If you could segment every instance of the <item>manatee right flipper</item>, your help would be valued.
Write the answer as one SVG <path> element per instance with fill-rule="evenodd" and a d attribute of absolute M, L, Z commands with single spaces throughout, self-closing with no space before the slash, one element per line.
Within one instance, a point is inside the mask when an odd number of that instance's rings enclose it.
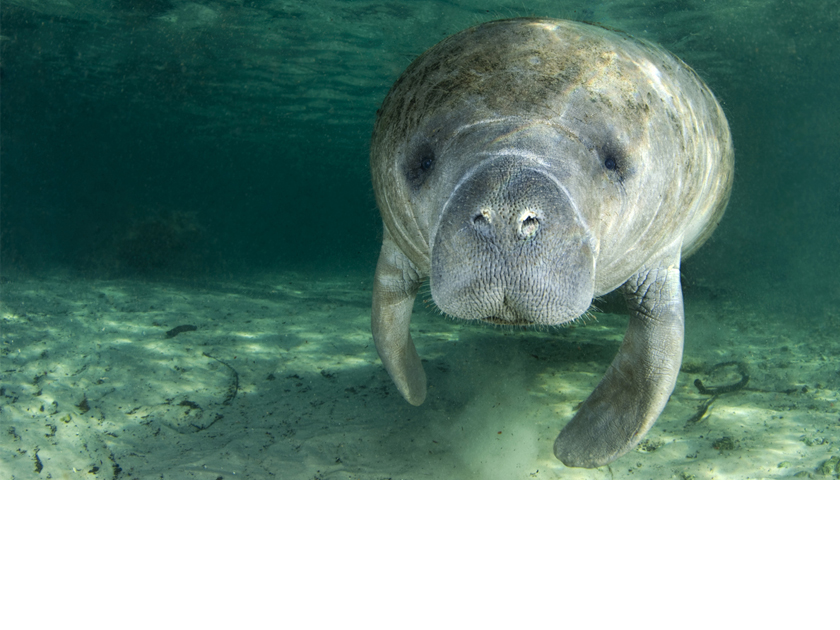
<path fill-rule="evenodd" d="M 621 288 L 631 314 L 628 328 L 618 353 L 599 384 L 555 441 L 554 450 L 556 456 L 567 466 L 593 468 L 608 464 L 633 448 L 640 442 L 661 412 L 674 388 L 681 364 L 684 338 L 684 314 L 679 272 L 680 250 L 678 244 L 658 259 L 659 263 L 651 267 L 647 266 L 630 278 Z"/>
<path fill-rule="evenodd" d="M 372 332 L 377 351 L 387 371 L 403 397 L 414 406 L 424 403 L 426 393 L 426 378 L 421 362 L 410 334 L 410 319 L 415 298 L 422 281 L 421 275 L 392 239 L 386 227 L 374 280 L 372 318 Z"/>

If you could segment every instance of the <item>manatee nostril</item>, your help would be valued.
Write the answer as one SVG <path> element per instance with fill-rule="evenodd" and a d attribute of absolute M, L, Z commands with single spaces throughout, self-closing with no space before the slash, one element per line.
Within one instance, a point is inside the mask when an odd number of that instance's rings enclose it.
<path fill-rule="evenodd" d="M 536 233 L 539 228 L 539 221 L 536 215 L 533 211 L 527 211 L 522 213 L 519 218 L 519 234 L 524 238 L 530 238 Z"/>
<path fill-rule="evenodd" d="M 483 209 L 472 218 L 473 225 L 477 228 L 485 227 L 489 227 L 491 223 L 491 212 L 487 209 Z"/>

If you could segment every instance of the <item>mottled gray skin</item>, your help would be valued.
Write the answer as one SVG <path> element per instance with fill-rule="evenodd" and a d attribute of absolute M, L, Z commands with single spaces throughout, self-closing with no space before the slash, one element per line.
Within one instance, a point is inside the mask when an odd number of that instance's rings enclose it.
<path fill-rule="evenodd" d="M 566 466 L 595 467 L 607 464 L 633 448 L 655 422 L 673 390 L 682 358 L 684 322 L 679 262 L 705 242 L 722 217 L 731 188 L 734 158 L 727 120 L 711 92 L 690 68 L 662 48 L 618 32 L 580 23 L 519 18 L 483 24 L 446 39 L 415 60 L 393 87 L 378 114 L 370 150 L 373 182 L 384 225 L 384 238 L 375 277 L 372 328 L 378 353 L 401 394 L 414 406 L 425 401 L 426 378 L 409 331 L 411 311 L 421 281 L 430 277 L 432 299 L 444 313 L 461 318 L 516 325 L 556 325 L 572 321 L 586 312 L 593 298 L 621 287 L 631 314 L 626 336 L 608 372 L 555 441 L 554 453 Z"/>

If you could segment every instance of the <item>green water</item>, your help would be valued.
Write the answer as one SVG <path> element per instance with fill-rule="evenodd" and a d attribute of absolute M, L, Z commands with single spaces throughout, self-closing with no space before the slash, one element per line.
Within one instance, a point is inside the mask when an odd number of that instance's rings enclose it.
<path fill-rule="evenodd" d="M 829 339 L 835 335 L 840 298 L 840 81 L 840 4 L 835 0 L 714 0 L 586 2 L 567 1 L 395 2 L 321 0 L 295 1 L 66 0 L 5 0 L 0 8 L 0 246 L 0 271 L 5 279 L 71 278 L 101 282 L 225 281 L 282 271 L 312 281 L 372 278 L 382 231 L 368 172 L 369 141 L 376 112 L 391 85 L 414 57 L 446 36 L 483 21 L 514 16 L 540 16 L 591 21 L 660 43 L 692 66 L 716 94 L 728 117 L 735 144 L 736 178 L 729 209 L 715 234 L 683 267 L 686 303 L 725 301 L 727 321 L 739 325 L 738 309 L 750 315 L 750 333 L 760 334 L 762 317 L 775 318 L 777 329 L 805 339 L 812 328 Z M 836 350 L 824 350 L 823 363 L 835 366 L 824 382 L 838 379 Z M 359 321 L 366 327 L 367 288 L 357 296 Z M 793 365 L 790 378 L 772 388 L 803 387 Z M 385 378 L 379 364 L 364 369 L 364 378 Z M 613 348 L 592 371 L 603 372 Z M 452 410 L 440 408 L 442 423 Z"/>
<path fill-rule="evenodd" d="M 7 269 L 48 270 L 58 265 L 94 274 L 244 270 L 277 266 L 368 267 L 376 255 L 379 226 L 367 170 L 368 142 L 376 110 L 389 87 L 413 57 L 447 35 L 484 20 L 519 15 L 537 15 L 594 21 L 661 43 L 693 66 L 712 88 L 727 112 L 736 144 L 737 179 L 728 213 L 714 239 L 685 268 L 741 291 L 791 296 L 790 308 L 816 294 L 837 293 L 837 280 L 822 273 L 840 267 L 840 125 L 837 68 L 840 61 L 840 6 L 836 1 L 789 0 L 642 2 L 383 2 L 351 1 L 183 2 L 166 0 L 77 2 L 7 0 L 2 7 L 2 150 L 3 264 Z M 148 238 L 177 250 L 147 259 L 134 250 Z"/>

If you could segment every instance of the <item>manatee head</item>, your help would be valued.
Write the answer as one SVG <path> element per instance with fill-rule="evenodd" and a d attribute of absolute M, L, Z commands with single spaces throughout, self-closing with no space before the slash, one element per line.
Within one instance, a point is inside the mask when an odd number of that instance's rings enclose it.
<path fill-rule="evenodd" d="M 429 276 L 432 298 L 444 314 L 500 324 L 558 325 L 583 315 L 594 297 L 615 289 L 644 264 L 651 254 L 691 230 L 689 221 L 677 213 L 649 229 L 662 203 L 679 196 L 683 179 L 669 176 L 678 165 L 667 164 L 668 156 L 686 152 L 686 125 L 673 115 L 675 91 L 650 60 L 666 54 L 655 47 L 609 31 L 565 22 L 560 33 L 553 23 L 523 21 L 490 24 L 445 41 L 415 61 L 392 89 L 381 109 L 372 144 L 373 179 L 386 228 L 422 276 Z M 677 64 L 678 72 L 691 72 Z"/>

